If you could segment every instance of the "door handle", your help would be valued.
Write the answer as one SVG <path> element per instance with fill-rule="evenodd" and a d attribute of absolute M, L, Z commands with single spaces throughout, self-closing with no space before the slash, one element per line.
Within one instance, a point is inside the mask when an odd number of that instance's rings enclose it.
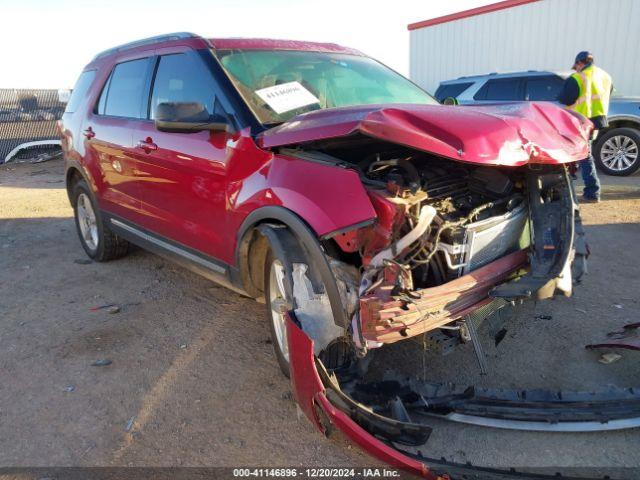
<path fill-rule="evenodd" d="M 92 128 L 93 127 L 89 127 L 83 131 L 83 135 L 88 139 L 90 139 L 94 138 L 96 134 L 95 133 Z"/>
<path fill-rule="evenodd" d="M 158 148 L 156 144 L 152 142 L 151 138 L 147 138 L 146 140 L 142 140 L 138 141 L 137 146 L 137 148 L 141 148 L 142 149 L 147 153 L 157 150 Z"/>

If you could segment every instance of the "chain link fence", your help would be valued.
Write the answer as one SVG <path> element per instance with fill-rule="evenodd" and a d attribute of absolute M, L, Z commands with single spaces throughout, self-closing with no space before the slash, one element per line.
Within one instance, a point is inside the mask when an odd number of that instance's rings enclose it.
<path fill-rule="evenodd" d="M 56 121 L 60 119 L 64 111 L 69 94 L 69 90 L 41 89 L 0 89 L 0 164 L 10 159 L 20 158 L 26 156 L 30 158 L 59 147 L 52 146 L 59 139 L 56 129 Z M 26 148 L 18 148 L 24 145 Z"/>

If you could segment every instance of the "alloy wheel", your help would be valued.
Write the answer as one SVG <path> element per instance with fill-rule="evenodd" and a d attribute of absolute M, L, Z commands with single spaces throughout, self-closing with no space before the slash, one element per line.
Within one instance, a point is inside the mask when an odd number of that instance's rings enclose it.
<path fill-rule="evenodd" d="M 274 260 L 271 265 L 270 271 L 269 292 L 269 297 L 271 309 L 271 318 L 279 348 L 283 356 L 288 363 L 289 356 L 286 325 L 285 314 L 287 302 L 284 284 L 285 274 L 285 270 L 282 262 L 278 260 Z"/>
<path fill-rule="evenodd" d="M 600 154 L 602 164 L 613 171 L 621 172 L 631 168 L 638 159 L 639 148 L 636 142 L 630 137 L 623 135 L 617 135 L 608 139 L 602 146 Z"/>
<path fill-rule="evenodd" d="M 78 223 L 81 233 L 82 239 L 88 248 L 93 251 L 97 250 L 98 242 L 98 230 L 96 216 L 93 207 L 89 198 L 85 193 L 80 193 L 77 200 L 77 213 Z"/>

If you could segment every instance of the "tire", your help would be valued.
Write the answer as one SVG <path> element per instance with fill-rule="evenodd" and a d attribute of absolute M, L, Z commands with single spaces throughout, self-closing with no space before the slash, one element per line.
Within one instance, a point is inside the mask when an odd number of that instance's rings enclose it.
<path fill-rule="evenodd" d="M 599 169 L 608 175 L 619 176 L 627 176 L 636 172 L 640 167 L 640 131 L 632 128 L 613 128 L 605 133 L 598 139 L 594 149 L 594 159 Z"/>
<path fill-rule="evenodd" d="M 287 339 L 286 332 L 286 325 L 283 312 L 279 318 L 276 317 L 281 310 L 292 304 L 292 300 L 287 298 L 285 285 L 286 277 L 284 270 L 284 262 L 280 259 L 276 258 L 270 249 L 265 262 L 264 279 L 266 313 L 266 317 L 269 327 L 271 336 L 271 340 L 278 364 L 283 374 L 288 378 L 290 377 Z M 278 280 L 278 269 L 282 275 Z"/>
<path fill-rule="evenodd" d="M 103 262 L 123 257 L 128 253 L 129 243 L 114 233 L 104 224 L 100 211 L 97 207 L 97 203 L 90 189 L 84 180 L 80 180 L 72 187 L 72 200 L 76 229 L 82 246 L 88 256 L 95 261 Z"/>

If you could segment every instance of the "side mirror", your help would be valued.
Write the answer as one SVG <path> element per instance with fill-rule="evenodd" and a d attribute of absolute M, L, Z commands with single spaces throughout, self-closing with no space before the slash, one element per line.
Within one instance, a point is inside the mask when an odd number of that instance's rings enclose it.
<path fill-rule="evenodd" d="M 450 106 L 455 105 L 459 105 L 459 101 L 454 97 L 448 97 L 443 100 L 443 105 L 448 105 Z"/>
<path fill-rule="evenodd" d="M 166 132 L 179 133 L 191 133 L 208 130 L 211 131 L 232 133 L 234 130 L 227 118 L 221 115 L 210 114 L 202 103 L 195 102 L 167 102 L 158 104 L 154 111 L 155 125 L 157 130 Z"/>

